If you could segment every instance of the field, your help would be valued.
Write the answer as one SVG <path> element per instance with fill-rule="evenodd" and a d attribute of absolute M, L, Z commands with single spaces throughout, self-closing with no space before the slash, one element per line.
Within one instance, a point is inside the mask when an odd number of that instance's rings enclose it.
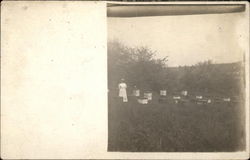
<path fill-rule="evenodd" d="M 115 91 L 111 91 L 109 94 L 108 115 L 108 151 L 141 152 L 222 152 L 226 152 L 243 150 L 245 146 L 245 140 L 244 125 L 243 106 L 238 103 L 229 102 L 206 104 L 199 105 L 192 102 L 188 102 L 183 104 L 176 104 L 171 102 L 163 103 L 158 103 L 159 96 L 157 93 L 153 93 L 153 100 L 148 104 L 139 104 L 134 97 L 129 97 L 129 102 L 123 103 L 120 98 L 117 97 Z"/>

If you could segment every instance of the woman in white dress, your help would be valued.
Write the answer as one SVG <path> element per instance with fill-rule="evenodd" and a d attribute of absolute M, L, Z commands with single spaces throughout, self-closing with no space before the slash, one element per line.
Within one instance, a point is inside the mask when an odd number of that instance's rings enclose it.
<path fill-rule="evenodd" d="M 119 97 L 122 97 L 123 98 L 123 102 L 128 102 L 126 89 L 127 87 L 126 82 L 125 84 L 124 79 L 121 79 L 121 84 L 120 82 L 118 86 L 119 88 Z"/>

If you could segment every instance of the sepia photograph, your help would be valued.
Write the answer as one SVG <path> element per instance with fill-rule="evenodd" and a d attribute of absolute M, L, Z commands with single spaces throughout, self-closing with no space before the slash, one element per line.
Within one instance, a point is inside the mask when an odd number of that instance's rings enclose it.
<path fill-rule="evenodd" d="M 233 152 L 246 150 L 246 132 L 245 128 L 246 122 L 245 111 L 246 85 L 245 76 L 246 52 L 242 46 L 242 25 L 245 20 L 245 4 L 127 4 L 107 3 L 107 28 L 108 98 L 108 151 L 113 152 Z"/>
<path fill-rule="evenodd" d="M 1 113 L 0 159 L 158 159 L 169 159 L 173 160 L 186 159 L 192 160 L 249 159 L 249 24 L 249 3 L 242 1 L 225 1 L 221 2 L 203 1 L 173 1 L 163 2 L 159 0 L 149 1 L 124 0 L 120 1 L 81 1 L 77 0 L 49 1 L 22 1 L 2 0 L 1 5 Z"/>

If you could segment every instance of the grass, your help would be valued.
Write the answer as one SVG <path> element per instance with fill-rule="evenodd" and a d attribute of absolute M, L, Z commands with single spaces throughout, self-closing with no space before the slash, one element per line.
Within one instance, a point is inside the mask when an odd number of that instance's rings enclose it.
<path fill-rule="evenodd" d="M 227 102 L 205 105 L 198 105 L 191 102 L 187 102 L 183 104 L 175 104 L 171 102 L 163 103 L 158 103 L 159 95 L 153 92 L 153 99 L 150 103 L 145 105 L 137 103 L 136 99 L 133 97 L 129 97 L 129 102 L 123 103 L 121 99 L 115 96 L 115 92 L 109 93 L 108 118 L 108 151 L 141 152 L 222 152 L 227 152 L 244 150 L 245 146 L 244 120 L 243 111 L 243 106 L 238 103 L 225 103 Z"/>

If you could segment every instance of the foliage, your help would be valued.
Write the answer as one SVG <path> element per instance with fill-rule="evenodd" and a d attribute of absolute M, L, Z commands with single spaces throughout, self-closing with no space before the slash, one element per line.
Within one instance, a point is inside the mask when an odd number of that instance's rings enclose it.
<path fill-rule="evenodd" d="M 163 80 L 166 73 L 165 69 L 166 67 L 167 57 L 160 59 L 153 58 L 156 54 L 147 47 L 129 48 L 116 41 L 113 41 L 108 44 L 108 70 L 109 88 L 116 88 L 117 84 L 118 84 L 120 79 L 124 78 L 129 85 L 130 86 L 135 86 L 135 85 L 139 88 L 147 90 L 159 90 L 163 84 Z"/>
<path fill-rule="evenodd" d="M 211 60 L 200 62 L 195 65 L 191 66 L 167 67 L 168 57 L 162 58 L 155 58 L 155 52 L 146 47 L 131 48 L 123 45 L 117 41 L 113 41 L 108 43 L 108 81 L 109 89 L 115 89 L 121 78 L 124 78 L 130 89 L 135 85 L 142 90 L 153 90 L 157 92 L 161 89 L 166 89 L 170 92 L 174 93 L 178 93 L 182 90 L 187 90 L 191 92 L 199 94 L 218 95 L 237 95 L 242 94 L 243 74 L 242 63 L 214 64 L 213 64 Z"/>

